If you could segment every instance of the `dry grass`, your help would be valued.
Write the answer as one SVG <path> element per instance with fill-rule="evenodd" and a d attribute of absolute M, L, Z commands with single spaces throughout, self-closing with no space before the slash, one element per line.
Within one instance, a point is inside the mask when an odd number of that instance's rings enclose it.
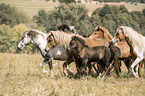
<path fill-rule="evenodd" d="M 0 95 L 5 96 L 29 96 L 44 96 L 48 95 L 57 96 L 86 96 L 98 96 L 96 95 L 102 96 L 107 95 L 114 96 L 118 95 L 127 96 L 135 95 L 133 96 L 143 96 L 145 93 L 145 75 L 144 75 L 140 78 L 133 78 L 131 74 L 127 75 L 127 71 L 125 67 L 123 65 L 122 68 L 121 78 L 116 78 L 113 73 L 111 73 L 111 77 L 105 77 L 103 80 L 90 77 L 86 77 L 81 79 L 73 79 L 75 78 L 70 79 L 62 75 L 62 64 L 63 62 L 54 61 L 53 63 L 61 63 L 54 66 L 54 77 L 50 77 L 50 76 L 42 72 L 42 71 L 39 65 L 42 61 L 43 60 L 40 54 L 16 54 L 0 53 L 0 59 L 1 63 L 0 70 Z M 74 72 L 76 72 L 75 70 L 75 66 L 76 65 L 72 64 L 68 67 Z M 143 69 L 143 74 L 145 73 Z"/>

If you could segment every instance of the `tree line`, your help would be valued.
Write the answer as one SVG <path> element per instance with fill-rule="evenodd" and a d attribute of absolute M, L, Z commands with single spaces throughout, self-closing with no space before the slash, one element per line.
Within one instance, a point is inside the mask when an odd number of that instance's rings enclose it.
<path fill-rule="evenodd" d="M 80 35 L 88 35 L 92 33 L 93 33 L 95 27 L 97 26 L 101 26 L 107 28 L 112 35 L 114 35 L 115 31 L 118 26 L 118 25 L 122 25 L 131 27 L 140 33 L 144 34 L 145 36 L 145 8 L 141 11 L 131 11 L 130 13 L 124 5 L 117 6 L 113 5 L 105 5 L 104 7 L 95 9 L 92 13 L 91 15 L 92 16 L 88 15 L 88 10 L 85 6 L 80 4 L 71 3 L 69 4 L 61 4 L 58 6 L 53 10 L 48 12 L 43 9 L 39 10 L 37 15 L 33 16 L 33 18 L 31 19 L 23 13 L 23 15 L 20 11 L 19 13 L 16 8 L 9 5 L 4 4 L 0 4 L 0 52 L 15 52 L 17 45 L 18 41 L 21 39 L 22 35 L 23 32 L 31 28 L 39 30 L 47 33 L 52 30 L 57 30 L 57 26 L 61 24 L 67 24 L 75 26 L 75 27 L 77 31 Z M 22 51 L 28 53 L 32 52 L 34 53 L 38 51 L 31 45 L 26 49 L 28 50 Z"/>

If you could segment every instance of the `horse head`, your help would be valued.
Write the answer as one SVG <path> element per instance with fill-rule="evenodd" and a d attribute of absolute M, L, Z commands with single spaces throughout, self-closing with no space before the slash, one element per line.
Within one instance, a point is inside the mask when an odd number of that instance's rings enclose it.
<path fill-rule="evenodd" d="M 121 42 L 124 38 L 125 39 L 126 36 L 125 35 L 124 31 L 123 26 L 119 26 L 116 31 L 116 34 L 112 40 L 113 43 L 118 42 L 118 38 Z"/>
<path fill-rule="evenodd" d="M 80 52 L 81 51 L 83 47 L 88 47 L 88 46 L 85 42 L 82 37 L 74 36 L 73 36 L 70 42 L 69 46 L 69 50 L 75 49 Z"/>
<path fill-rule="evenodd" d="M 31 30 L 26 31 L 24 32 L 22 37 L 19 43 L 18 42 L 17 51 L 18 52 L 22 50 L 29 44 L 30 44 L 31 38 L 30 37 L 31 33 L 30 35 Z M 33 35 L 34 37 L 34 34 Z"/>
<path fill-rule="evenodd" d="M 47 40 L 47 44 L 45 48 L 45 50 L 48 50 L 49 48 L 52 49 L 57 45 L 55 38 L 52 32 L 51 31 L 48 35 Z"/>
<path fill-rule="evenodd" d="M 92 33 L 93 34 L 88 37 L 90 38 L 103 38 L 109 42 L 111 41 L 113 37 L 112 36 L 107 29 L 106 29 L 103 27 L 99 26 L 95 28 L 94 31 L 96 32 Z"/>
<path fill-rule="evenodd" d="M 24 49 L 27 45 L 31 43 L 39 49 L 43 55 L 47 52 L 45 52 L 45 48 L 47 41 L 46 40 L 47 34 L 37 30 L 30 29 L 30 30 L 24 32 L 22 38 L 18 44 L 16 52 L 18 52 Z"/>

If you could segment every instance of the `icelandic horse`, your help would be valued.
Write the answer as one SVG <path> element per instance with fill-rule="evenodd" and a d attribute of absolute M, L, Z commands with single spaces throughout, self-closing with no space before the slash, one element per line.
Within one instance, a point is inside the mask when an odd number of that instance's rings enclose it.
<path fill-rule="evenodd" d="M 121 52 L 121 56 L 118 56 L 119 61 L 120 60 L 124 60 L 124 62 L 128 70 L 128 74 L 130 71 L 131 60 L 132 61 L 131 59 L 133 58 L 130 53 L 130 48 L 127 43 L 126 41 L 121 41 L 123 42 L 118 42 L 113 45 L 116 46 L 120 48 Z M 94 31 L 96 31 L 92 33 L 89 37 L 90 38 L 101 38 L 107 40 L 109 42 L 111 42 L 113 38 L 113 37 L 106 28 L 99 26 L 95 28 Z"/>
<path fill-rule="evenodd" d="M 145 43 L 145 38 L 144 36 L 140 34 L 132 28 L 125 26 L 119 26 L 116 31 L 116 35 L 115 36 L 112 40 L 114 43 L 117 42 L 117 38 L 119 38 L 121 40 L 125 39 L 131 50 L 131 55 L 135 57 L 135 59 L 131 66 L 132 71 L 134 76 L 137 77 L 139 77 L 138 72 L 138 66 L 135 65 L 137 65 L 145 58 L 145 46 L 144 41 Z M 134 68 L 135 70 L 135 66 L 136 66 L 136 72 L 135 72 Z"/>
<path fill-rule="evenodd" d="M 73 50 L 77 51 L 75 52 L 78 53 L 79 59 L 82 63 L 82 65 L 80 67 L 81 71 L 77 71 L 81 73 L 80 74 L 84 75 L 87 72 L 86 67 L 89 63 L 93 62 L 97 62 L 103 69 L 104 70 L 105 70 L 107 74 L 108 72 L 108 76 L 110 73 L 109 69 L 110 63 L 109 61 L 111 57 L 111 51 L 109 47 L 105 46 L 99 46 L 89 47 L 85 42 L 83 38 L 77 36 L 73 36 L 71 40 L 69 46 L 69 50 L 67 51 Z M 99 74 L 102 70 L 98 70 L 97 73 L 97 77 Z"/>
<path fill-rule="evenodd" d="M 49 48 L 52 49 L 59 44 L 61 45 L 67 50 L 68 47 L 71 40 L 71 37 L 74 36 L 78 36 L 84 39 L 85 43 L 89 45 L 89 47 L 98 46 L 107 46 L 108 48 L 109 44 L 106 40 L 99 38 L 85 38 L 79 35 L 77 35 L 73 33 L 68 33 L 61 31 L 50 31 L 48 35 L 47 40 L 46 51 L 48 47 Z M 67 71 L 71 72 L 67 69 L 67 67 L 70 63 L 74 61 L 70 55 L 69 59 L 68 57 L 65 63 L 64 61 L 63 68 L 63 73 L 68 76 L 69 74 L 68 75 Z M 89 73 L 92 67 L 90 65 L 89 67 Z M 89 65 L 91 64 L 87 64 Z M 116 67 L 115 69 L 117 69 Z"/>

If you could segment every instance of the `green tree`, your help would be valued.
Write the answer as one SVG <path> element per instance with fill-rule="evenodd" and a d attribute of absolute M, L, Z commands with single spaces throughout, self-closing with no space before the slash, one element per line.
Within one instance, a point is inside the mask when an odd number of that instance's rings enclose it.
<path fill-rule="evenodd" d="M 44 19 L 43 16 L 39 14 L 37 14 L 39 15 L 34 17 L 41 17 L 43 19 L 41 20 L 40 21 L 35 23 L 42 24 L 46 29 L 48 33 L 50 30 L 57 30 L 56 26 L 64 23 L 75 26 L 75 29 L 76 27 L 78 33 L 82 33 L 80 31 L 82 27 L 79 26 L 82 24 L 91 24 L 90 21 L 90 17 L 88 15 L 88 11 L 85 7 L 84 5 L 77 5 L 73 3 L 69 4 L 61 4 L 55 8 L 56 9 L 51 12 L 46 14 L 49 14 L 47 15 L 47 19 Z M 86 30 L 84 29 L 88 30 L 87 27 L 83 27 L 85 28 L 82 30 Z M 42 21 L 44 20 L 46 22 L 44 23 L 46 24 L 40 22 Z M 89 28 L 89 29 L 91 33 L 92 28 Z M 34 18 L 36 19 L 38 18 Z"/>
<path fill-rule="evenodd" d="M 99 16 L 103 17 L 107 14 L 112 14 L 113 13 L 111 7 L 109 5 L 105 5 L 101 10 L 99 14 Z"/>
<path fill-rule="evenodd" d="M 38 17 L 37 15 L 33 16 L 33 20 L 40 26 L 46 23 L 48 16 L 48 14 L 44 11 L 46 10 L 42 9 L 38 11 Z"/>
<path fill-rule="evenodd" d="M 1 4 L 0 5 L 0 24 L 4 24 L 8 25 L 13 26 L 17 24 L 23 23 L 30 22 L 30 18 L 24 13 L 21 13 L 17 11 L 15 7 L 11 7 L 9 4 L 7 5 L 3 3 Z"/>
<path fill-rule="evenodd" d="M 120 5 L 119 8 L 120 13 L 129 13 L 127 8 L 123 5 Z"/>
<path fill-rule="evenodd" d="M 145 7 L 142 11 L 142 12 L 145 17 Z"/>
<path fill-rule="evenodd" d="M 76 1 L 74 0 L 59 0 L 60 3 L 66 3 L 67 4 L 72 3 L 76 3 Z"/>

